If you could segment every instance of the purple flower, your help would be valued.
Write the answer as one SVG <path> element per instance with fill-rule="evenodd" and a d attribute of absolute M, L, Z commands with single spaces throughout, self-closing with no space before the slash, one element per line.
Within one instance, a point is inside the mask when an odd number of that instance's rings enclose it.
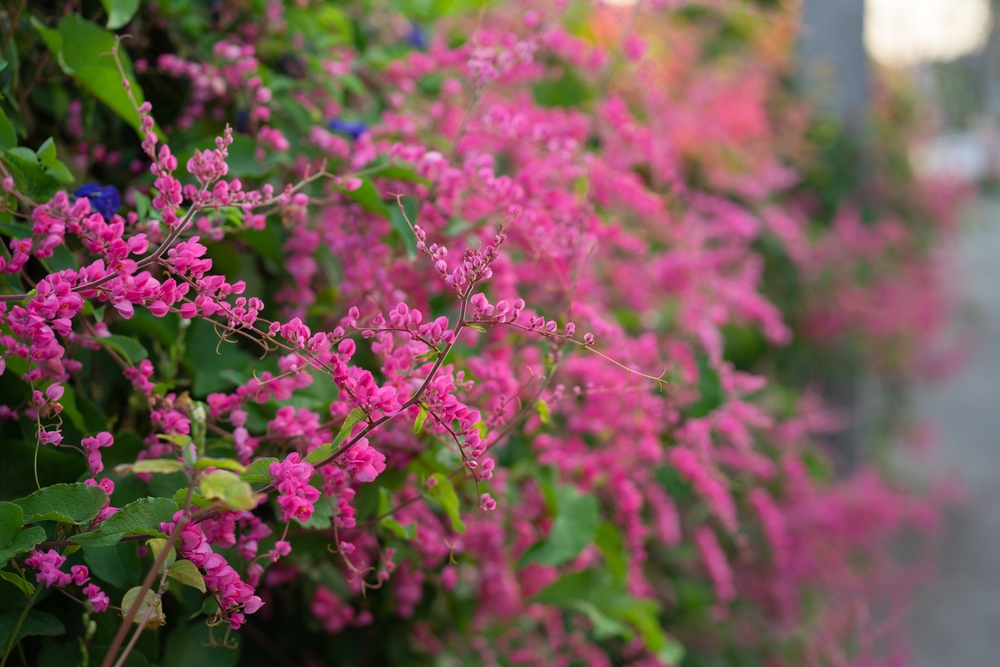
<path fill-rule="evenodd" d="M 419 24 L 411 22 L 410 26 L 410 30 L 405 41 L 418 50 L 425 51 L 428 46 L 428 36 L 426 31 Z"/>
<path fill-rule="evenodd" d="M 366 132 L 368 128 L 367 124 L 359 121 L 351 121 L 340 118 L 334 118 L 328 122 L 328 128 L 333 131 L 349 135 L 352 139 L 356 139 Z"/>
<path fill-rule="evenodd" d="M 121 205 L 121 197 L 118 189 L 114 186 L 100 186 L 99 184 L 91 182 L 85 184 L 74 192 L 75 197 L 85 197 L 90 201 L 91 209 L 99 213 L 107 220 L 113 217 L 115 213 Z"/>

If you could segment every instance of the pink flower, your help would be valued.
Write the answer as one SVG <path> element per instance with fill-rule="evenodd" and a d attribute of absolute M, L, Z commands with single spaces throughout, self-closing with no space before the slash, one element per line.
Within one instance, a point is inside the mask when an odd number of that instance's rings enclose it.
<path fill-rule="evenodd" d="M 83 593 L 87 596 L 91 603 L 95 612 L 102 612 L 106 610 L 110 603 L 109 597 L 95 584 L 90 584 L 83 589 Z"/>
<path fill-rule="evenodd" d="M 385 456 L 370 446 L 366 438 L 361 438 L 352 448 L 345 453 L 341 460 L 343 470 L 354 473 L 354 478 L 361 482 L 372 482 L 382 472 L 386 469 Z"/>
<path fill-rule="evenodd" d="M 736 591 L 733 576 L 725 555 L 721 548 L 713 531 L 705 526 L 695 530 L 694 539 L 714 587 L 716 596 L 720 603 L 727 603 L 736 598 Z"/>

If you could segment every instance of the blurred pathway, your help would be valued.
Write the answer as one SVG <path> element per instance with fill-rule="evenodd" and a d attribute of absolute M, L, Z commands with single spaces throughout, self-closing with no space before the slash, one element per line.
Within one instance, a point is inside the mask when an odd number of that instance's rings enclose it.
<path fill-rule="evenodd" d="M 953 516 L 942 556 L 940 578 L 919 596 L 917 607 L 908 625 L 917 667 L 1000 667 L 1000 200 L 982 200 L 970 211 L 954 274 L 975 310 L 978 344 L 967 367 L 952 379 L 918 391 L 915 397 L 918 414 L 936 424 L 940 437 L 934 452 L 922 464 L 936 472 L 954 472 L 963 481 L 970 503 Z"/>

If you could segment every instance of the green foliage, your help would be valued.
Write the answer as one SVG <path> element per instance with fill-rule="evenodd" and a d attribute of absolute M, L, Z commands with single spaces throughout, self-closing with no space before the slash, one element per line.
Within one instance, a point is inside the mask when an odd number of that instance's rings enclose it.
<path fill-rule="evenodd" d="M 11 583 L 17 587 L 25 596 L 29 598 L 33 595 L 35 588 L 33 585 L 21 576 L 15 573 L 6 571 L 0 571 L 0 578 Z"/>
<path fill-rule="evenodd" d="M 217 640 L 213 642 L 211 630 L 203 622 L 195 621 L 177 627 L 171 631 L 166 642 L 166 650 L 161 663 L 162 667 L 231 667 L 236 664 L 241 654 L 242 640 L 238 635 L 231 638 L 236 648 L 219 647 Z"/>
<path fill-rule="evenodd" d="M 65 633 L 65 627 L 62 622 L 51 614 L 38 610 L 32 609 L 27 614 L 18 632 L 17 638 L 32 636 L 58 636 Z M 6 647 L 21 616 L 21 612 L 8 612 L 0 615 L 0 646 Z"/>
<path fill-rule="evenodd" d="M 337 435 L 332 442 L 324 444 L 311 451 L 303 460 L 309 463 L 317 463 L 326 459 L 348 438 L 356 425 L 367 417 L 367 413 L 362 408 L 358 407 L 352 410 L 347 416 Z"/>
<path fill-rule="evenodd" d="M 459 500 L 453 483 L 449 477 L 441 473 L 433 473 L 428 482 L 434 481 L 424 486 L 424 495 L 442 508 L 449 519 L 453 530 L 460 533 L 465 533 L 466 527 L 461 517 Z"/>
<path fill-rule="evenodd" d="M 700 355 L 698 359 L 699 381 L 698 387 L 699 391 L 699 400 L 685 408 L 685 415 L 692 418 L 704 417 L 721 404 L 725 398 L 717 371 L 710 366 L 706 356 Z"/>
<path fill-rule="evenodd" d="M 125 26 L 133 17 L 139 9 L 140 0 L 101 0 L 108 17 L 106 25 L 107 29 L 112 30 L 116 30 Z"/>
<path fill-rule="evenodd" d="M 628 639 L 638 634 L 663 665 L 678 665 L 684 656 L 684 649 L 678 642 L 663 631 L 658 616 L 658 606 L 654 601 L 634 598 L 625 593 L 624 582 L 616 582 L 608 571 L 601 569 L 592 569 L 565 575 L 535 596 L 534 600 L 578 611 L 587 616 L 604 637 L 619 636 Z"/>
<path fill-rule="evenodd" d="M 160 537 L 164 536 L 159 527 L 160 523 L 171 521 L 179 506 L 171 499 L 165 498 L 144 497 L 128 504 L 103 522 L 98 530 L 70 537 L 73 541 L 85 546 L 99 547 L 116 545 L 125 535 L 140 534 Z"/>
<path fill-rule="evenodd" d="M 80 525 L 88 523 L 107 503 L 107 495 L 99 488 L 80 483 L 72 484 L 55 484 L 38 490 L 27 497 L 13 502 L 24 512 L 24 524 L 42 521 L 54 521 Z"/>
<path fill-rule="evenodd" d="M 559 565 L 575 559 L 584 548 L 592 542 L 600 521 L 600 513 L 596 496 L 580 494 L 574 486 L 560 486 L 555 489 L 556 513 L 548 537 L 528 550 L 521 559 L 521 565 L 534 562 L 544 565 Z"/>
<path fill-rule="evenodd" d="M 273 481 L 269 471 L 270 464 L 279 461 L 274 457 L 266 457 L 253 462 L 240 474 L 240 478 L 246 482 L 255 483 L 265 483 Z"/>
<path fill-rule="evenodd" d="M 130 541 L 108 546 L 84 546 L 82 550 L 83 558 L 91 573 L 99 579 L 119 589 L 127 589 L 138 584 L 140 575 L 140 561 L 137 549 L 137 542 Z"/>
<path fill-rule="evenodd" d="M 76 481 L 86 468 L 86 464 L 81 457 L 72 452 L 48 447 L 38 447 L 34 444 L 16 440 L 0 441 L 4 466 L 0 466 L 0 500 L 14 500 L 31 493 L 35 488 L 35 458 L 37 449 L 37 467 L 39 483 L 45 488 L 54 484 Z"/>
<path fill-rule="evenodd" d="M 23 510 L 18 504 L 6 502 L 0 502 L 0 567 L 4 566 L 9 559 L 13 556 L 30 550 L 38 543 L 43 541 L 47 535 L 42 527 L 22 528 L 25 523 Z"/>
<path fill-rule="evenodd" d="M 63 18 L 56 29 L 46 27 L 33 16 L 32 24 L 41 35 L 53 57 L 65 73 L 72 76 L 78 84 L 104 103 L 139 133 L 141 129 L 139 117 L 122 85 L 122 78 L 111 52 L 117 47 L 113 34 L 71 12 Z M 144 100 L 142 90 L 135 81 L 130 60 L 123 49 L 119 53 L 134 96 L 140 105 Z"/>
<path fill-rule="evenodd" d="M 117 335 L 112 335 L 97 339 L 98 342 L 114 350 L 121 355 L 125 362 L 130 366 L 136 365 L 142 360 L 148 358 L 148 353 L 139 341 L 132 337 Z"/>
<path fill-rule="evenodd" d="M 406 249 L 407 255 L 411 260 L 417 256 L 416 239 L 411 226 L 418 224 L 417 217 L 417 208 L 416 201 L 410 197 L 402 197 L 398 205 L 394 204 L 388 207 L 389 219 L 395 231 L 401 239 Z"/>
<path fill-rule="evenodd" d="M 190 560 L 176 560 L 167 567 L 167 576 L 178 581 L 183 584 L 190 586 L 198 590 L 202 593 L 206 593 L 206 589 L 204 579 L 201 573 L 195 565 Z"/>
<path fill-rule="evenodd" d="M 201 481 L 199 487 L 203 496 L 210 500 L 220 500 L 227 508 L 237 510 L 246 510 L 253 509 L 257 504 L 257 500 L 249 483 L 241 480 L 239 476 L 228 470 L 216 470 L 204 476 Z"/>

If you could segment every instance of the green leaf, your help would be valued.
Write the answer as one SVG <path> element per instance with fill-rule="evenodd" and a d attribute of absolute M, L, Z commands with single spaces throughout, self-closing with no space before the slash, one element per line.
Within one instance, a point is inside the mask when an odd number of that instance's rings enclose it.
<path fill-rule="evenodd" d="M 389 488 L 383 487 L 378 487 L 378 503 L 377 514 L 382 515 L 387 514 L 390 510 L 392 503 L 392 492 Z"/>
<path fill-rule="evenodd" d="M 600 548 L 609 570 L 619 583 L 624 583 L 627 575 L 628 560 L 624 549 L 622 535 L 620 529 L 611 522 L 603 522 L 598 527 L 594 535 L 594 542 Z"/>
<path fill-rule="evenodd" d="M 45 168 L 45 172 L 60 183 L 65 184 L 72 184 L 76 179 L 65 164 L 58 160 L 55 160 L 53 164 Z"/>
<path fill-rule="evenodd" d="M 243 369 L 251 367 L 254 357 L 236 345 L 229 343 L 219 343 L 219 337 L 212 324 L 204 320 L 196 319 L 187 329 L 186 337 L 185 360 L 190 366 L 194 379 L 192 394 L 198 396 L 205 396 L 210 393 L 227 390 L 233 384 L 220 376 L 221 372 L 230 369 Z"/>
<path fill-rule="evenodd" d="M 59 187 L 59 182 L 52 176 L 48 174 L 38 162 L 36 157 L 30 149 L 17 147 L 5 149 L 3 158 L 10 170 L 18 190 L 27 196 L 34 199 L 49 199 Z"/>
<path fill-rule="evenodd" d="M 99 343 L 108 347 L 119 353 L 130 366 L 134 366 L 140 361 L 148 358 L 148 353 L 139 341 L 132 337 L 117 335 L 110 335 L 110 336 L 94 339 Z"/>
<path fill-rule="evenodd" d="M 161 600 L 150 590 L 142 591 L 142 586 L 137 586 L 128 590 L 121 601 L 122 617 L 126 617 L 133 607 L 138 607 L 133 618 L 133 622 L 138 625 L 142 624 L 144 618 L 148 619 L 145 624 L 146 629 L 154 629 L 164 624 L 166 619 L 162 609 Z"/>
<path fill-rule="evenodd" d="M 608 613 L 627 604 L 628 598 L 623 587 L 616 585 L 609 572 L 603 569 L 590 569 L 578 572 L 574 572 L 564 575 L 534 596 L 533 601 L 565 607 L 577 600 L 590 601 Z"/>
<path fill-rule="evenodd" d="M 398 521 L 391 517 L 385 517 L 379 521 L 379 525 L 389 530 L 398 537 L 405 540 L 411 540 L 417 536 L 417 522 L 402 526 Z"/>
<path fill-rule="evenodd" d="M 87 461 L 80 454 L 65 447 L 38 447 L 38 443 L 15 440 L 0 440 L 0 448 L 3 452 L 3 465 L 0 465 L 0 500 L 12 501 L 36 491 L 34 470 L 36 450 L 38 458 L 38 478 L 43 487 L 60 482 L 73 482 L 87 471 Z M 8 361 L 8 375 L 12 364 Z"/>
<path fill-rule="evenodd" d="M 402 197 L 398 205 L 389 206 L 389 220 L 394 230 L 399 234 L 410 259 L 415 259 L 417 254 L 416 238 L 411 225 L 417 224 L 417 207 L 415 199 L 411 197 Z"/>
<path fill-rule="evenodd" d="M 217 629 L 212 633 L 213 629 L 206 626 L 203 619 L 173 628 L 165 643 L 164 653 L 158 664 L 164 667 L 234 667 L 239 660 L 242 641 L 241 633 L 230 633 L 229 642 L 238 646 L 235 651 L 231 648 L 220 646 L 218 641 L 219 633 Z"/>
<path fill-rule="evenodd" d="M 71 386 L 64 386 L 64 394 L 60 402 L 62 409 L 61 415 L 70 421 L 77 430 L 84 434 L 91 433 L 88 429 L 83 415 L 79 410 L 76 404 L 76 394 Z"/>
<path fill-rule="evenodd" d="M 351 191 L 345 190 L 341 191 L 348 197 L 360 205 L 364 210 L 378 215 L 386 219 L 390 219 L 390 208 L 386 205 L 374 184 L 369 178 L 362 178 L 362 185 L 358 189 Z"/>
<path fill-rule="evenodd" d="M 179 506 L 172 499 L 145 497 L 128 504 L 103 522 L 99 530 L 70 537 L 72 541 L 87 546 L 110 546 L 118 543 L 126 534 L 144 534 L 156 537 L 165 537 L 159 529 L 160 523 L 171 521 Z"/>
<path fill-rule="evenodd" d="M 0 109 L 0 148 L 8 149 L 17 146 L 17 137 L 15 129 L 2 109 Z"/>
<path fill-rule="evenodd" d="M 270 483 L 273 479 L 269 471 L 271 463 L 279 462 L 276 457 L 268 457 L 250 463 L 240 475 L 241 479 L 247 482 L 254 483 Z"/>
<path fill-rule="evenodd" d="M 417 183 L 425 185 L 431 185 L 429 180 L 416 174 L 413 170 L 402 166 L 389 164 L 370 174 L 373 177 Z M 410 216 L 410 221 L 415 224 L 415 218 Z"/>
<path fill-rule="evenodd" d="M 47 27 L 34 16 L 30 16 L 30 23 L 39 34 L 50 51 L 57 59 L 61 67 L 66 71 L 67 67 L 62 61 L 61 53 L 62 51 L 62 36 L 58 30 Z"/>
<path fill-rule="evenodd" d="M 542 542 L 533 546 L 525 553 L 520 562 L 522 566 L 533 561 L 545 565 L 558 565 L 576 558 L 585 547 L 592 542 L 600 520 L 599 506 L 596 497 L 592 495 L 582 495 L 572 486 L 563 486 L 556 489 L 558 512 L 554 520 L 548 537 Z"/>
<path fill-rule="evenodd" d="M 38 447 L 37 444 L 14 440 L 0 440 L 0 449 L 3 453 L 0 468 L 0 500 L 13 500 L 28 495 L 36 490 L 34 470 L 36 454 L 40 485 L 44 487 L 61 482 L 73 482 L 87 471 L 86 461 L 80 454 L 64 447 Z M 117 445 L 104 455 L 107 461 L 107 454 L 117 449 Z M 8 370 L 12 364 L 8 360 Z"/>
<path fill-rule="evenodd" d="M 203 576 L 195 565 L 190 560 L 178 560 L 171 564 L 167 569 L 167 576 L 177 580 L 184 584 L 197 589 L 202 593 L 206 593 L 206 588 Z"/>
<path fill-rule="evenodd" d="M 147 459 L 138 461 L 133 464 L 124 464 L 114 467 L 115 474 L 122 475 L 134 473 L 170 474 L 184 470 L 184 462 L 174 459 Z"/>
<path fill-rule="evenodd" d="M 309 519 L 305 521 L 295 518 L 295 522 L 305 528 L 314 530 L 327 529 L 332 525 L 334 511 L 329 499 L 321 495 L 314 505 L 314 510 Z"/>
<path fill-rule="evenodd" d="M 39 526 L 35 526 L 26 529 L 17 534 L 11 542 L 6 548 L 0 549 L 0 567 L 3 567 L 9 559 L 15 555 L 29 551 L 39 543 L 46 539 L 46 534 L 45 529 Z"/>
<path fill-rule="evenodd" d="M 247 510 L 255 508 L 258 502 L 249 483 L 242 480 L 234 473 L 224 470 L 217 470 L 202 478 L 200 485 L 201 492 L 207 499 L 220 500 L 230 509 Z"/>
<path fill-rule="evenodd" d="M 212 467 L 233 471 L 241 474 L 246 471 L 246 467 L 237 461 L 232 459 L 226 459 L 205 457 L 198 460 L 194 467 L 198 470 L 203 470 Z"/>
<path fill-rule="evenodd" d="M 7 150 L 8 154 L 15 156 L 21 159 L 35 164 L 39 164 L 38 158 L 35 152 L 26 147 L 15 147 Z"/>
<path fill-rule="evenodd" d="M 543 425 L 550 425 L 552 422 L 551 415 L 551 411 L 546 401 L 539 399 L 536 403 L 536 410 Z"/>
<path fill-rule="evenodd" d="M 650 600 L 636 600 L 618 612 L 617 616 L 633 625 L 642 637 L 648 651 L 654 654 L 662 664 L 670 666 L 678 665 L 684 658 L 685 653 L 684 646 L 664 632 L 657 617 L 657 604 Z"/>
<path fill-rule="evenodd" d="M 618 636 L 624 636 L 628 634 L 627 628 L 621 623 L 609 617 L 593 603 L 586 600 L 573 600 L 567 606 L 584 614 L 590 621 L 592 625 L 594 635 L 597 640 L 603 640 Z"/>
<path fill-rule="evenodd" d="M 78 641 L 52 642 L 45 642 L 39 654 L 37 667 L 66 667 L 70 665 L 81 665 L 82 657 Z M 134 667 L 127 658 L 124 667 Z M 138 654 L 132 653 L 129 658 Z"/>
<path fill-rule="evenodd" d="M 57 484 L 43 488 L 22 499 L 13 501 L 21 508 L 24 514 L 24 523 L 52 520 L 64 523 L 83 524 L 88 523 L 107 503 L 108 497 L 102 489 L 81 483 Z"/>
<path fill-rule="evenodd" d="M 313 464 L 320 462 L 330 456 L 340 444 L 346 440 L 352 431 L 355 425 L 367 417 L 367 413 L 361 407 L 356 407 L 349 413 L 336 437 L 332 442 L 321 445 L 312 451 L 305 457 L 304 461 Z"/>
<path fill-rule="evenodd" d="M 658 617 L 658 605 L 654 600 L 633 598 L 626 593 L 623 581 L 618 583 L 606 569 L 591 569 L 565 575 L 535 596 L 534 601 L 576 610 L 589 616 L 597 633 L 599 624 L 605 632 L 615 626 L 605 623 L 605 619 L 590 617 L 596 608 L 606 619 L 628 623 L 642 637 L 647 649 L 666 665 L 676 665 L 683 657 L 683 646 L 663 632 Z"/>
<path fill-rule="evenodd" d="M 721 405 L 725 399 L 725 396 L 718 373 L 709 363 L 707 356 L 699 355 L 697 359 L 699 371 L 699 381 L 698 388 L 700 396 L 698 401 L 685 407 L 682 411 L 686 418 L 700 418 L 704 417 Z"/>
<path fill-rule="evenodd" d="M 157 434 L 157 438 L 166 442 L 168 442 L 182 449 L 192 442 L 191 437 L 183 434 Z"/>
<path fill-rule="evenodd" d="M 0 502 L 0 549 L 7 548 L 12 542 L 14 538 L 21 530 L 23 526 L 23 512 L 19 505 L 8 502 Z"/>
<path fill-rule="evenodd" d="M 150 197 L 138 191 L 133 191 L 133 195 L 136 203 L 136 210 L 140 221 L 147 221 L 153 219 L 159 219 L 159 213 L 153 209 Z"/>
<path fill-rule="evenodd" d="M 574 69 L 568 66 L 564 66 L 562 75 L 558 80 L 548 79 L 536 83 L 533 87 L 535 102 L 541 107 L 555 107 L 578 108 L 594 98 L 594 90 Z"/>
<path fill-rule="evenodd" d="M 420 407 L 420 411 L 415 421 L 413 429 L 414 434 L 420 434 L 427 416 L 428 416 L 428 412 L 425 406 L 421 404 Z"/>
<path fill-rule="evenodd" d="M 140 564 L 136 542 L 120 542 L 114 546 L 100 547 L 85 546 L 82 550 L 83 559 L 93 575 L 105 582 L 120 589 L 126 589 L 137 584 L 140 574 Z"/>
<path fill-rule="evenodd" d="M 458 498 L 451 479 L 447 475 L 440 473 L 435 473 L 430 477 L 436 482 L 433 486 L 425 487 L 424 492 L 425 496 L 437 502 L 442 508 L 450 519 L 452 529 L 460 533 L 464 533 L 466 529 L 465 525 L 461 518 Z"/>
<path fill-rule="evenodd" d="M 191 615 L 188 620 L 190 620 L 202 615 L 214 615 L 219 609 L 218 603 L 216 601 L 213 597 L 206 597 L 198 611 Z"/>
<path fill-rule="evenodd" d="M 35 152 L 38 159 L 43 165 L 49 166 L 57 161 L 57 153 L 53 138 L 50 137 L 44 141 Z"/>
<path fill-rule="evenodd" d="M 479 325 L 473 324 L 466 324 L 465 326 L 470 329 L 483 333 L 486 333 L 487 330 L 483 327 Z"/>
<path fill-rule="evenodd" d="M 1 578 L 13 584 L 25 594 L 25 596 L 30 598 L 34 592 L 34 586 L 21 576 L 15 573 L 7 571 L 0 571 L 0 578 Z"/>
<path fill-rule="evenodd" d="M 73 252 L 65 245 L 56 245 L 52 250 L 52 255 L 42 260 L 45 267 L 51 272 L 55 272 L 67 269 L 79 269 L 79 264 Z M 69 181 L 63 180 L 63 184 L 74 181 L 71 175 Z M 51 170 L 46 169 L 46 174 L 52 174 Z"/>
<path fill-rule="evenodd" d="M 58 636 L 65 633 L 65 629 L 61 621 L 48 613 L 35 609 L 31 609 L 25 618 L 17 635 L 17 639 L 29 636 Z M 18 611 L 5 613 L 0 616 L 0 646 L 6 647 L 22 612 Z"/>
<path fill-rule="evenodd" d="M 33 16 L 31 21 L 62 69 L 73 77 L 78 84 L 104 103 L 134 128 L 141 136 L 143 132 L 138 114 L 122 83 L 122 78 L 111 52 L 115 45 L 114 35 L 75 13 L 69 13 L 61 20 L 57 29 L 47 28 Z M 122 49 L 118 52 L 136 102 L 141 105 L 145 97 L 132 72 L 132 65 L 127 53 Z M 155 128 L 161 140 L 165 138 L 160 130 Z"/>
<path fill-rule="evenodd" d="M 75 180 L 67 167 L 61 162 L 56 154 L 56 145 L 50 136 L 42 144 L 35 153 L 38 157 L 38 161 L 45 167 L 45 173 L 54 178 L 61 183 L 71 183 Z"/>
<path fill-rule="evenodd" d="M 140 0 L 101 0 L 103 6 L 108 16 L 106 27 L 110 30 L 116 30 L 127 25 L 138 10 L 140 4 Z"/>
<path fill-rule="evenodd" d="M 154 560 L 159 558 L 162 551 L 168 543 L 168 539 L 160 538 L 154 538 L 147 541 L 146 544 L 150 549 Z M 170 550 L 164 559 L 161 571 L 163 567 L 169 568 L 176 560 L 176 549 L 171 545 Z"/>
<path fill-rule="evenodd" d="M 210 505 L 211 501 L 205 498 L 198 489 L 194 489 L 192 493 L 190 502 L 192 506 L 203 507 Z M 174 501 L 179 507 L 183 507 L 187 494 L 187 487 L 182 488 L 178 488 L 174 493 L 172 497 Z"/>

